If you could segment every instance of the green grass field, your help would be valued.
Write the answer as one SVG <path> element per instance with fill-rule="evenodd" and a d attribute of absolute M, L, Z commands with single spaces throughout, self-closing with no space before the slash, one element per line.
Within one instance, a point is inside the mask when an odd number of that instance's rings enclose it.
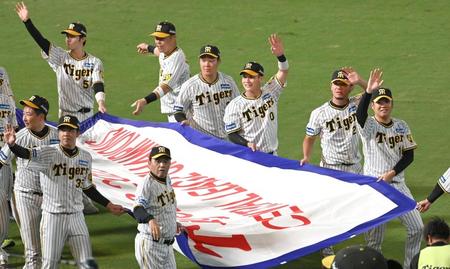
<path fill-rule="evenodd" d="M 156 58 L 138 55 L 134 47 L 141 42 L 153 42 L 148 35 L 159 21 L 168 20 L 176 23 L 179 45 L 187 55 L 193 75 L 198 72 L 197 54 L 200 46 L 208 43 L 218 45 L 222 53 L 221 71 L 233 76 L 240 86 L 239 70 L 249 59 L 263 63 L 268 75 L 276 71 L 276 60 L 270 53 L 267 38 L 270 33 L 277 32 L 283 39 L 290 64 L 288 87 L 281 97 L 279 108 L 279 155 L 298 160 L 301 155 L 300 146 L 310 111 L 330 99 L 329 82 L 332 71 L 342 66 L 354 66 L 366 79 L 371 68 L 383 67 L 385 84 L 393 90 L 395 101 L 394 115 L 407 121 L 419 146 L 415 154 L 415 161 L 407 170 L 407 183 L 417 200 L 424 198 L 433 187 L 437 179 L 449 166 L 450 158 L 447 147 L 449 142 L 450 91 L 448 87 L 450 74 L 450 27 L 448 20 L 450 6 L 447 0 L 425 1 L 402 0 L 392 1 L 303 1 L 276 0 L 254 2 L 244 1 L 190 0 L 157 1 L 83 0 L 27 0 L 31 18 L 43 35 L 59 46 L 64 46 L 61 30 L 73 21 L 81 21 L 87 26 L 88 34 L 87 51 L 101 58 L 104 63 L 108 113 L 122 117 L 154 121 L 166 120 L 159 112 L 159 104 L 152 104 L 138 117 L 132 117 L 130 105 L 133 101 L 146 95 L 157 84 L 158 64 Z M 35 94 L 46 96 L 52 105 L 49 120 L 57 121 L 57 96 L 55 75 L 46 62 L 41 59 L 39 49 L 27 32 L 14 11 L 15 1 L 3 0 L 0 4 L 0 32 L 2 41 L 0 45 L 0 65 L 7 69 L 17 101 Z M 137 268 L 134 255 L 135 222 L 127 216 L 115 217 L 105 213 L 87 217 L 95 256 L 101 268 Z M 395 220 L 389 223 L 384 243 L 384 256 L 403 261 L 403 244 L 406 234 L 400 223 Z M 436 214 L 450 222 L 449 195 L 436 202 L 423 217 L 425 221 Z M 316 253 L 280 267 L 285 268 L 319 268 L 320 256 Z M 178 268 L 198 268 L 181 255 L 177 255 Z M 337 250 L 348 244 L 364 242 L 359 236 L 351 240 L 338 245 Z M 20 241 L 16 226 L 12 223 L 10 237 Z M 320 149 L 316 146 L 313 162 L 318 164 Z M 18 244 L 12 251 L 19 254 L 22 250 L 22 246 Z"/>

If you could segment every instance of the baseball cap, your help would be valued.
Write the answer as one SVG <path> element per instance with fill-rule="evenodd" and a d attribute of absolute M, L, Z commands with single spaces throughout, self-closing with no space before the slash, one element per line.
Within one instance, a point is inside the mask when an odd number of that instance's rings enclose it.
<path fill-rule="evenodd" d="M 87 31 L 86 27 L 82 24 L 78 22 L 74 22 L 70 24 L 69 25 L 66 29 L 61 32 L 61 34 L 69 34 L 75 36 L 87 36 Z"/>
<path fill-rule="evenodd" d="M 372 92 L 371 100 L 374 102 L 376 102 L 381 99 L 384 98 L 388 99 L 392 101 L 393 100 L 391 90 L 387 88 L 378 88 Z"/>
<path fill-rule="evenodd" d="M 30 107 L 34 109 L 42 111 L 46 116 L 48 113 L 49 108 L 49 104 L 46 98 L 38 96 L 39 95 L 33 95 L 27 100 L 21 100 L 20 103 L 21 105 Z"/>
<path fill-rule="evenodd" d="M 346 84 L 347 85 L 351 85 L 351 84 L 347 76 L 347 73 L 345 71 L 341 70 L 337 70 L 333 72 L 331 80 L 331 83 L 334 83 L 336 81 L 340 81 Z"/>
<path fill-rule="evenodd" d="M 157 146 L 152 148 L 149 155 L 149 159 L 156 159 L 160 157 L 165 156 L 171 159 L 171 157 L 170 150 L 167 148 L 163 146 Z"/>
<path fill-rule="evenodd" d="M 152 34 L 149 34 L 152 36 L 161 38 L 165 38 L 171 35 L 175 35 L 176 33 L 175 25 L 167 21 L 163 21 L 156 25 L 155 30 Z"/>
<path fill-rule="evenodd" d="M 201 46 L 199 57 L 201 57 L 205 55 L 207 55 L 211 56 L 215 58 L 220 58 L 220 52 L 219 48 L 213 45 L 206 45 L 202 47 Z"/>
<path fill-rule="evenodd" d="M 328 256 L 322 259 L 322 264 L 325 268 L 330 269 L 387 269 L 389 268 L 386 260 L 382 254 L 374 249 L 370 247 L 362 245 L 353 245 L 340 250 L 334 255 Z"/>
<path fill-rule="evenodd" d="M 241 71 L 240 74 L 241 75 L 245 73 L 251 75 L 251 76 L 255 76 L 259 74 L 260 76 L 264 76 L 264 70 L 263 66 L 256 62 L 251 61 L 246 64 L 245 65 Z"/>
<path fill-rule="evenodd" d="M 67 126 L 72 128 L 73 129 L 79 129 L 79 121 L 77 118 L 77 117 L 70 115 L 64 115 L 59 118 L 58 129 L 63 126 Z"/>

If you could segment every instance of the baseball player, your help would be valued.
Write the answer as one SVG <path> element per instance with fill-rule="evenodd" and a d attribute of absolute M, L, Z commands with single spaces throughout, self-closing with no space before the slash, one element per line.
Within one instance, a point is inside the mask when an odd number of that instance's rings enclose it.
<path fill-rule="evenodd" d="M 34 25 L 29 17 L 29 13 L 26 5 L 22 2 L 16 4 L 16 12 L 30 34 L 42 50 L 42 55 L 56 74 L 57 78 L 59 112 L 59 116 L 66 115 L 72 115 L 77 117 L 80 121 L 84 121 L 93 115 L 94 111 L 94 100 L 96 100 L 98 105 L 98 110 L 103 113 L 106 113 L 104 84 L 103 77 L 103 65 L 100 59 L 86 52 L 84 49 L 86 43 L 87 33 L 86 27 L 82 24 L 78 22 L 72 23 L 60 33 L 66 35 L 65 39 L 68 51 L 56 46 L 45 39 Z"/>
<path fill-rule="evenodd" d="M 42 268 L 57 268 L 65 242 L 68 241 L 74 258 L 81 268 L 98 268 L 92 256 L 92 251 L 88 232 L 83 213 L 82 192 L 86 193 L 90 198 L 101 204 L 114 214 L 120 215 L 123 211 L 123 207 L 112 203 L 97 191 L 92 182 L 92 157 L 88 152 L 76 147 L 76 139 L 79 135 L 79 123 L 76 117 L 69 115 L 59 118 L 58 133 L 60 143 L 56 145 L 48 145 L 29 149 L 16 144 L 17 139 L 14 130 L 8 126 L 5 135 L 5 139 L 11 151 L 19 158 L 29 159 L 28 169 L 39 171 L 45 175 L 40 180 L 43 195 L 42 206 L 42 219 L 40 224 L 42 257 Z"/>
<path fill-rule="evenodd" d="M 450 193 L 450 168 L 448 168 L 446 172 L 440 177 L 431 193 L 429 194 L 427 198 L 419 202 L 417 207 L 420 212 L 425 212 L 430 208 L 431 204 L 439 198 L 444 192 L 449 193 Z"/>
<path fill-rule="evenodd" d="M 17 123 L 15 113 L 15 102 L 13 96 L 8 75 L 4 67 L 0 67 L 0 146 L 4 145 L 3 135 L 6 124 L 12 124 L 16 129 Z M 13 181 L 11 169 L 9 165 L 0 170 L 0 242 L 3 242 L 6 238 L 8 231 L 10 213 L 8 203 L 11 193 Z M 8 254 L 0 247 L 0 265 L 8 263 Z"/>
<path fill-rule="evenodd" d="M 359 151 L 360 139 L 356 130 L 356 110 L 360 95 L 349 97 L 354 85 L 358 85 L 365 90 L 366 83 L 352 67 L 346 67 L 339 70 L 334 71 L 331 78 L 331 87 L 332 99 L 312 111 L 306 129 L 306 134 L 303 141 L 303 157 L 300 161 L 301 165 L 309 163 L 313 151 L 313 147 L 317 137 L 320 138 L 322 152 L 321 157 L 320 166 L 343 171 L 358 173 L 362 173 L 361 156 Z M 332 246 L 325 248 L 320 251 L 324 257 L 329 256 L 334 254 Z"/>
<path fill-rule="evenodd" d="M 275 155 L 278 147 L 277 129 L 278 99 L 286 83 L 289 65 L 284 53 L 283 43 L 277 34 L 273 34 L 268 38 L 272 53 L 278 58 L 278 72 L 262 87 L 264 76 L 264 69 L 258 62 L 248 62 L 241 71 L 242 78 L 242 82 L 245 92 L 231 101 L 225 110 L 224 122 L 226 131 L 230 140 L 234 143 L 249 147 L 253 151 L 257 150 Z"/>
<path fill-rule="evenodd" d="M 41 257 L 39 231 L 39 226 L 41 218 L 42 191 L 40 185 L 40 173 L 36 171 L 31 170 L 27 168 L 28 160 L 24 159 L 18 159 L 16 163 L 17 170 L 14 185 L 14 208 L 15 218 L 19 228 L 25 251 L 25 264 L 24 268 L 41 268 Z M 49 104 L 46 99 L 37 95 L 35 95 L 26 100 L 19 101 L 24 106 L 23 113 L 23 118 L 26 128 L 21 129 L 17 134 L 16 142 L 28 148 L 38 147 L 44 145 L 59 144 L 58 133 L 56 128 L 45 125 L 46 116 L 49 110 Z M 4 145 L 0 154 L 0 166 L 10 163 L 14 156 L 7 145 Z"/>
<path fill-rule="evenodd" d="M 170 150 L 163 146 L 152 147 L 149 156 L 149 166 L 150 172 L 138 186 L 135 196 L 135 204 L 133 210 L 134 215 L 138 223 L 138 232 L 135 239 L 135 255 L 138 263 L 141 269 L 160 268 L 168 269 L 172 268 L 176 269 L 176 264 L 172 246 L 175 240 L 175 235 L 181 231 L 182 227 L 176 220 L 176 202 L 175 193 L 171 185 L 171 181 L 168 172 L 170 167 L 171 159 Z"/>
<path fill-rule="evenodd" d="M 412 163 L 414 156 L 414 150 L 417 146 L 413 138 L 410 130 L 406 122 L 392 117 L 393 100 L 391 91 L 385 87 L 380 87 L 383 81 L 381 80 L 382 72 L 379 68 L 371 71 L 367 88 L 361 99 L 357 112 L 358 130 L 362 139 L 364 158 L 364 174 L 375 177 L 388 183 L 393 187 L 405 195 L 413 199 L 411 192 L 405 183 L 404 170 Z M 420 214 L 417 210 L 413 210 L 399 217 L 400 221 L 407 228 L 407 238 L 405 244 L 405 253 L 404 268 L 409 268 L 412 257 L 419 252 L 421 235 L 423 224 Z M 365 233 L 365 237 L 368 245 L 380 251 L 386 225 L 385 223 Z M 369 118 L 367 110 L 370 103 L 375 115 Z"/>
<path fill-rule="evenodd" d="M 200 73 L 194 76 L 182 84 L 181 88 L 174 107 L 175 112 L 175 119 L 183 124 L 186 124 L 202 132 L 216 137 L 222 139 L 226 139 L 227 135 L 224 128 L 223 120 L 225 108 L 230 101 L 239 95 L 238 87 L 232 77 L 223 73 L 218 71 L 219 65 L 221 60 L 219 47 L 211 45 L 206 45 L 201 47 L 199 57 L 200 69 Z M 194 113 L 191 119 L 187 119 L 186 112 Z"/>
<path fill-rule="evenodd" d="M 132 105 L 135 109 L 132 115 L 137 115 L 141 113 L 145 105 L 146 105 L 160 98 L 161 106 L 161 113 L 167 115 L 169 122 L 176 122 L 174 115 L 174 107 L 175 101 L 181 86 L 190 76 L 189 65 L 188 65 L 183 51 L 177 46 L 175 26 L 169 22 L 165 21 L 159 23 L 156 27 L 154 32 L 150 35 L 154 37 L 155 46 L 144 43 L 137 44 L 137 49 L 138 53 L 143 54 L 151 53 L 158 57 L 160 66 L 159 77 L 159 84 L 150 94 L 143 98 L 136 100 Z"/>

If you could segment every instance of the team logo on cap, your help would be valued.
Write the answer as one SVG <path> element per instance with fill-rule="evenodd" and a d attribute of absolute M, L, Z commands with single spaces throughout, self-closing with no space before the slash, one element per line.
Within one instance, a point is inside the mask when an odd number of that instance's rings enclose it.
<path fill-rule="evenodd" d="M 158 147 L 159 154 L 160 153 L 165 153 L 165 148 L 163 147 Z"/>
<path fill-rule="evenodd" d="M 385 89 L 381 88 L 378 90 L 378 91 L 380 95 L 383 94 L 383 95 L 387 93 L 386 92 Z"/>
<path fill-rule="evenodd" d="M 65 116 L 63 120 L 64 123 L 70 123 L 70 121 L 71 117 L 67 116 Z"/>
<path fill-rule="evenodd" d="M 337 75 L 337 78 L 345 78 L 345 76 L 343 72 L 341 71 L 339 71 Z"/>
<path fill-rule="evenodd" d="M 68 28 L 72 30 L 74 29 L 75 25 L 72 23 L 71 23 Z"/>
<path fill-rule="evenodd" d="M 252 63 L 247 63 L 245 67 L 245 69 L 251 69 L 252 65 Z"/>
<path fill-rule="evenodd" d="M 161 31 L 162 29 L 162 25 L 158 24 L 160 25 L 157 25 L 156 30 L 157 31 Z"/>
<path fill-rule="evenodd" d="M 211 53 L 211 47 L 207 46 L 205 48 L 205 52 L 207 53 Z"/>

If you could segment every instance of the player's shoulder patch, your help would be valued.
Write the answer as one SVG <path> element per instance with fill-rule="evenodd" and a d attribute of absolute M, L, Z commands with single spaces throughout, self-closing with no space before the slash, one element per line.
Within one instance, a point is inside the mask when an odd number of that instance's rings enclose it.
<path fill-rule="evenodd" d="M 349 103 L 348 109 L 349 113 L 353 113 L 357 111 L 357 105 L 354 103 Z"/>
<path fill-rule="evenodd" d="M 84 67 L 89 69 L 94 67 L 96 65 L 94 63 L 90 62 L 86 62 L 83 64 L 83 68 Z"/>
<path fill-rule="evenodd" d="M 231 124 L 226 124 L 225 126 L 225 130 L 227 131 L 231 131 L 235 129 L 237 125 L 235 124 L 237 123 L 229 123 Z"/>

